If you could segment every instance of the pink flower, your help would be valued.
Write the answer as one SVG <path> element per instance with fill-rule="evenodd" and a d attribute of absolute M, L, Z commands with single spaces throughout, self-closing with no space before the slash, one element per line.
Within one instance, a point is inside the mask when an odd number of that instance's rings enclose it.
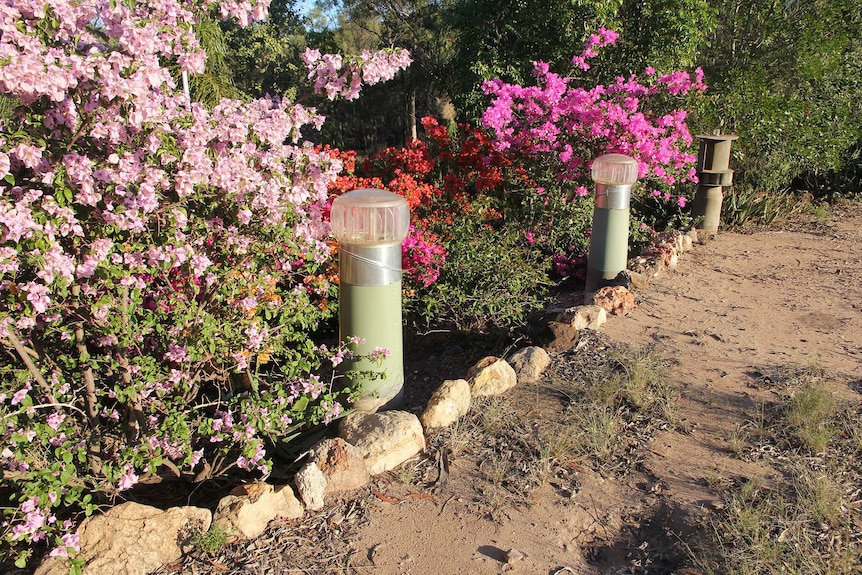
<path fill-rule="evenodd" d="M 342 363 L 344 358 L 347 351 L 343 349 L 341 349 L 330 358 L 332 363 L 333 367 L 337 366 Z"/>
<path fill-rule="evenodd" d="M 0 152 L 0 179 L 4 178 L 9 172 L 11 165 L 10 158 L 6 153 Z"/>
<path fill-rule="evenodd" d="M 26 144 L 21 143 L 12 150 L 13 155 L 26 167 L 32 169 L 37 167 L 42 160 L 42 154 L 44 149 Z"/>
<path fill-rule="evenodd" d="M 21 403 L 27 395 L 32 388 L 30 383 L 26 382 L 23 388 L 17 391 L 12 397 L 11 401 L 11 405 L 17 405 Z"/>
<path fill-rule="evenodd" d="M 677 200 L 677 203 L 680 208 L 684 208 L 686 206 L 687 202 L 687 198 L 683 196 L 679 196 Z"/>
<path fill-rule="evenodd" d="M 49 555 L 50 557 L 65 558 L 69 558 L 69 549 L 76 553 L 80 551 L 80 541 L 78 533 L 68 533 L 60 537 L 63 545 L 57 547 L 51 551 Z"/>
<path fill-rule="evenodd" d="M 368 354 L 368 358 L 373 361 L 380 361 L 389 358 L 390 354 L 389 349 L 378 347 L 376 347 Z"/>
<path fill-rule="evenodd" d="M 38 313 L 44 313 L 51 302 L 48 289 L 45 285 L 32 282 L 28 282 L 22 287 L 27 293 L 27 299 L 32 305 L 34 310 Z"/>
<path fill-rule="evenodd" d="M 168 345 L 168 350 L 163 356 L 166 361 L 177 363 L 183 363 L 189 361 L 190 357 L 187 348 L 172 343 Z"/>
<path fill-rule="evenodd" d="M 239 371 L 244 370 L 248 368 L 248 352 L 237 352 L 232 354 L 232 356 L 237 363 L 235 369 Z"/>
<path fill-rule="evenodd" d="M 129 489 L 138 483 L 139 479 L 138 475 L 134 473 L 134 469 L 130 465 L 126 465 L 124 469 L 125 469 L 125 473 L 120 477 L 117 487 L 117 491 L 123 491 Z"/>
<path fill-rule="evenodd" d="M 190 262 L 193 269 L 193 273 L 195 277 L 199 277 L 203 276 L 205 271 L 212 265 L 212 261 L 204 254 L 200 254 L 192 257 Z"/>
<path fill-rule="evenodd" d="M 48 417 L 46 421 L 47 425 L 52 429 L 56 431 L 58 430 L 60 425 L 62 424 L 66 417 L 64 414 L 53 412 Z"/>

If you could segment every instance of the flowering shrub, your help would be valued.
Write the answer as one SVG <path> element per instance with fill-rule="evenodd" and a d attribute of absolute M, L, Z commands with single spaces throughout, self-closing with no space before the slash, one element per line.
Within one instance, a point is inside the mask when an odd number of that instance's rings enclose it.
<path fill-rule="evenodd" d="M 686 124 L 687 111 L 678 106 L 687 102 L 686 97 L 706 90 L 700 68 L 693 74 L 678 72 L 659 76 L 648 66 L 641 76 L 617 77 L 615 83 L 588 88 L 577 86 L 574 79 L 553 73 L 545 62 L 534 62 L 536 85 L 526 87 L 494 80 L 485 83 L 482 88 L 493 100 L 482 116 L 483 124 L 491 131 L 494 149 L 506 155 L 513 164 L 527 167 L 533 185 L 522 192 L 520 219 L 534 229 L 536 246 L 552 253 L 554 272 L 563 277 L 580 277 L 588 242 L 592 207 L 590 165 L 594 158 L 605 153 L 617 152 L 629 155 L 638 161 L 639 180 L 632 203 L 632 243 L 636 250 L 640 240 L 647 241 L 644 230 L 684 225 L 687 219 L 682 211 L 688 200 L 680 185 L 697 182 L 691 145 L 692 139 Z M 614 44 L 618 38 L 617 32 L 601 28 L 589 37 L 582 52 L 571 60 L 576 72 L 589 69 L 599 50 Z M 651 193 L 636 193 L 645 188 Z"/>
<path fill-rule="evenodd" d="M 536 86 L 525 87 L 494 80 L 485 83 L 482 88 L 494 99 L 481 120 L 492 131 L 496 148 L 533 158 L 553 157 L 556 177 L 587 186 L 590 160 L 603 153 L 618 152 L 632 156 L 638 163 L 640 176 L 670 186 L 686 181 L 697 181 L 693 164 L 696 158 L 689 150 L 692 139 L 686 124 L 687 110 L 674 109 L 662 114 L 657 111 L 671 106 L 674 100 L 687 94 L 705 90 L 702 71 L 697 69 L 693 78 L 688 72 L 677 72 L 656 77 L 654 68 L 644 69 L 645 84 L 635 76 L 618 77 L 612 85 L 598 85 L 590 89 L 573 86 L 573 80 L 550 71 L 547 63 L 535 62 Z M 590 69 L 589 60 L 597 55 L 597 49 L 616 43 L 618 33 L 600 28 L 587 42 L 582 53 L 573 58 L 573 64 L 580 69 Z"/>
<path fill-rule="evenodd" d="M 426 289 L 437 280 L 440 274 L 440 269 L 446 258 L 445 250 L 434 233 L 421 230 L 417 230 L 414 225 L 411 225 L 408 235 L 402 244 L 402 264 L 404 272 L 415 282 L 419 284 Z"/>
<path fill-rule="evenodd" d="M 7 351 L 0 365 L 0 461 L 4 493 L 10 494 L 0 532 L 3 543 L 16 549 L 31 542 L 49 541 L 54 556 L 68 557 L 78 549 L 73 529 L 76 511 L 93 512 L 99 492 L 112 496 L 166 470 L 178 476 L 204 478 L 234 468 L 268 474 L 267 443 L 340 415 L 350 392 L 317 375 L 324 366 L 337 364 L 348 351 L 315 346 L 308 335 L 328 313 L 327 300 L 334 290 L 325 272 L 329 252 L 325 214 L 328 186 L 342 169 L 341 161 L 302 142 L 302 128 L 319 128 L 324 120 L 313 109 L 272 97 L 245 103 L 224 100 L 212 109 L 187 100 L 166 66 L 173 63 L 191 75 L 202 71 L 205 59 L 192 26 L 201 14 L 214 9 L 244 24 L 264 16 L 269 3 L 204 0 L 118 2 L 9 0 L 0 10 L 0 93 L 21 103 L 0 137 L 0 343 Z M 316 89 L 332 96 L 356 97 L 362 84 L 384 80 L 409 63 L 409 54 L 398 49 L 343 59 L 309 50 L 304 57 Z M 19 552 L 18 565 L 26 563 L 29 551 Z"/>
<path fill-rule="evenodd" d="M 434 234 L 447 258 L 432 265 L 440 273 L 418 277 L 415 250 L 424 243 L 412 234 L 405 243 L 404 268 L 411 285 L 408 304 L 430 320 L 464 327 L 517 325 L 533 309 L 547 284 L 560 279 L 583 280 L 593 207 L 589 171 L 591 159 L 606 152 L 622 152 L 635 157 L 639 164 L 640 187 L 656 191 L 636 194 L 632 204 L 632 243 L 635 250 L 657 230 L 669 225 L 685 225 L 686 192 L 679 191 L 680 183 L 696 181 L 685 110 L 679 108 L 685 96 L 705 90 L 700 70 L 659 76 L 648 66 L 642 77 L 618 78 L 613 84 L 584 88 L 574 86 L 574 80 L 550 72 L 548 64 L 536 62 L 537 86 L 525 87 L 496 80 L 484 83 L 484 90 L 493 99 L 483 116 L 484 128 L 459 125 L 452 132 L 431 117 L 422 118 L 426 141 L 414 141 L 402 149 L 390 148 L 364 161 L 358 172 L 352 162 L 331 188 L 334 194 L 360 187 L 384 187 L 408 199 L 415 227 L 410 233 Z M 575 72 L 589 69 L 599 50 L 616 43 L 617 33 L 602 28 L 588 39 L 582 53 L 572 59 Z M 525 263 L 532 273 L 522 273 L 515 265 L 499 266 L 500 261 Z"/>

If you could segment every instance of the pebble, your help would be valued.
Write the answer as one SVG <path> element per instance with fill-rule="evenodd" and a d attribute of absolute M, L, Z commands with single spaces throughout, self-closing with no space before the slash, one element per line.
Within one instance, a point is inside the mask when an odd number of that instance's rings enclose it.
<path fill-rule="evenodd" d="M 525 559 L 526 555 L 522 552 L 516 549 L 511 549 L 506 551 L 504 555 L 505 562 L 508 564 L 514 563 Z"/>

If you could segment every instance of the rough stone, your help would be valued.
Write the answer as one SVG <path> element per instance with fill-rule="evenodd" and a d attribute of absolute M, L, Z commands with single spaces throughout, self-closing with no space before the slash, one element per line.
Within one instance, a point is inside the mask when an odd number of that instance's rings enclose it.
<path fill-rule="evenodd" d="M 327 488 L 327 480 L 326 476 L 317 465 L 312 461 L 305 464 L 296 474 L 294 480 L 299 495 L 303 503 L 307 509 L 314 511 L 320 510 L 324 507 Z"/>
<path fill-rule="evenodd" d="M 478 362 L 467 371 L 467 380 L 472 379 L 471 392 L 472 397 L 500 395 L 517 385 L 517 377 L 515 371 L 507 361 L 493 356 L 488 356 Z"/>
<path fill-rule="evenodd" d="M 425 428 L 445 427 L 454 423 L 469 411 L 471 403 L 471 393 L 469 384 L 463 379 L 445 381 L 434 393 L 429 400 L 425 410 L 419 419 Z"/>
<path fill-rule="evenodd" d="M 649 259 L 655 261 L 658 266 L 671 269 L 675 269 L 678 259 L 677 254 L 673 244 L 665 242 L 652 244 L 645 249 L 642 254 Z"/>
<path fill-rule="evenodd" d="M 527 557 L 524 553 L 516 549 L 510 549 L 504 553 L 504 559 L 505 563 L 509 564 L 524 560 Z"/>
<path fill-rule="evenodd" d="M 643 255 L 631 259 L 628 264 L 631 270 L 632 278 L 632 287 L 639 289 L 648 285 L 650 280 L 659 277 L 663 267 L 660 262 L 652 258 L 648 258 Z"/>
<path fill-rule="evenodd" d="M 583 305 L 569 308 L 559 315 L 556 322 L 570 323 L 576 330 L 589 329 L 598 331 L 607 320 L 607 312 L 603 307 L 595 305 Z"/>
<path fill-rule="evenodd" d="M 521 383 L 534 383 L 540 380 L 545 371 L 550 364 L 551 360 L 549 355 L 543 348 L 535 346 L 530 346 L 521 349 L 516 352 L 510 357 L 508 361 L 516 373 L 517 381 Z M 603 313 L 605 313 L 602 308 L 598 308 Z"/>
<path fill-rule="evenodd" d="M 630 274 L 631 280 L 631 284 L 632 288 L 637 289 L 649 289 L 649 278 L 646 274 L 635 271 L 631 271 Z"/>
<path fill-rule="evenodd" d="M 693 249 L 693 245 L 695 241 L 696 236 L 696 232 L 692 236 L 692 232 L 689 232 L 681 237 L 682 251 L 684 253 L 689 251 Z"/>
<path fill-rule="evenodd" d="M 562 353 L 571 349 L 578 343 L 579 337 L 579 331 L 570 323 L 552 321 L 548 323 L 548 328 L 551 334 L 551 339 L 545 347 L 550 351 L 556 353 Z"/>
<path fill-rule="evenodd" d="M 370 474 L 364 460 L 363 454 L 359 449 L 340 438 L 329 438 L 322 441 L 315 446 L 312 451 L 311 459 L 323 473 L 326 477 L 327 482 L 326 495 L 357 489 L 367 484 L 370 479 Z"/>
<path fill-rule="evenodd" d="M 687 235 L 680 231 L 675 230 L 662 233 L 658 237 L 660 243 L 666 244 L 671 247 L 676 254 L 679 255 L 691 248 L 691 242 L 686 240 Z"/>
<path fill-rule="evenodd" d="M 164 510 L 131 502 L 127 502 L 112 508 L 102 515 L 87 518 L 81 525 L 78 531 L 81 549 L 79 556 L 87 562 L 86 575 L 145 575 L 180 558 L 184 550 L 189 549 L 194 533 L 208 531 L 213 517 L 209 510 L 195 507 L 176 507 Z M 49 559 L 36 569 L 36 575 L 68 575 L 69 569 L 65 562 L 57 559 Z"/>
<path fill-rule="evenodd" d="M 343 418 L 339 426 L 339 436 L 349 443 L 357 447 L 363 454 L 368 471 L 373 475 L 392 469 L 424 450 L 426 445 L 422 425 L 417 417 L 411 413 L 395 410 L 377 413 L 354 412 Z"/>
<path fill-rule="evenodd" d="M 256 538 L 265 530 L 270 521 L 279 518 L 295 519 L 303 516 L 305 511 L 289 485 L 275 486 L 262 482 L 257 482 L 239 486 L 220 500 L 213 518 L 214 522 L 226 528 L 235 535 L 248 539 Z"/>
<path fill-rule="evenodd" d="M 605 287 L 598 291 L 593 298 L 594 304 L 602 307 L 609 313 L 616 315 L 623 316 L 627 314 L 636 307 L 634 297 L 630 291 L 617 285 L 616 287 Z"/>

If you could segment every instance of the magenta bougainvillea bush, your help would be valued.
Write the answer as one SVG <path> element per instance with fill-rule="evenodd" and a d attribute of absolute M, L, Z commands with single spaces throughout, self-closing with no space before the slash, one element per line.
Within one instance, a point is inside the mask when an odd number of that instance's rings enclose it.
<path fill-rule="evenodd" d="M 0 132 L 0 386 L 0 463 L 5 501 L 0 538 L 26 564 L 28 543 L 46 541 L 53 556 L 73 557 L 77 549 L 74 523 L 98 503 L 156 474 L 207 477 L 235 467 L 266 474 L 270 467 L 267 446 L 306 425 L 328 421 L 345 409 L 351 391 L 319 375 L 321 367 L 338 363 L 346 351 L 316 346 L 308 336 L 328 313 L 333 289 L 325 267 L 329 258 L 328 225 L 324 217 L 328 186 L 341 170 L 340 161 L 304 142 L 303 130 L 319 128 L 324 119 L 315 110 L 283 99 L 265 98 L 246 103 L 226 100 L 209 109 L 184 95 L 180 75 L 202 73 L 206 57 L 195 35 L 195 23 L 205 14 L 216 13 L 244 24 L 266 15 L 269 1 L 147 0 L 107 2 L 86 0 L 9 0 L 0 7 L 0 93 L 19 104 Z M 344 57 L 307 50 L 304 58 L 313 87 L 331 97 L 356 98 L 363 85 L 387 80 L 411 62 L 406 50 L 390 50 Z"/>
<path fill-rule="evenodd" d="M 647 67 L 640 76 L 617 77 L 613 84 L 588 87 L 579 86 L 575 80 L 550 71 L 547 63 L 535 62 L 536 85 L 527 87 L 496 80 L 488 81 L 482 87 L 492 98 L 492 103 L 483 114 L 482 123 L 493 132 L 497 148 L 532 157 L 553 157 L 557 177 L 585 185 L 588 181 L 590 162 L 599 154 L 616 152 L 630 155 L 638 161 L 640 178 L 648 178 L 672 186 L 683 181 L 697 181 L 693 163 L 696 158 L 691 152 L 692 137 L 686 123 L 688 112 L 679 106 L 684 95 L 705 91 L 703 72 L 698 68 L 693 75 L 684 71 L 658 76 L 653 68 Z M 589 38 L 582 53 L 571 60 L 576 69 L 587 70 L 600 49 L 615 43 L 619 36 L 616 32 L 601 28 Z M 587 189 L 578 188 L 583 197 Z"/>

